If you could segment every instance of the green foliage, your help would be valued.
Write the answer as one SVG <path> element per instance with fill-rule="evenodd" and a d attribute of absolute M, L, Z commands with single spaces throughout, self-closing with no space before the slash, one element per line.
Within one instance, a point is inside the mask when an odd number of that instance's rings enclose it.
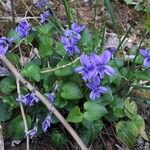
<path fill-rule="evenodd" d="M 119 140 L 121 140 L 121 142 L 123 142 L 129 150 L 133 150 L 134 149 L 134 145 L 136 141 L 136 139 L 138 135 L 138 129 L 134 123 L 130 121 L 126 122 L 124 121 L 120 121 L 116 126 L 116 133 Z"/>
<path fill-rule="evenodd" d="M 63 86 L 63 92 L 61 93 L 61 97 L 66 99 L 73 100 L 80 99 L 84 96 L 83 95 L 79 86 L 74 83 L 70 82 L 66 84 Z"/>
<path fill-rule="evenodd" d="M 67 117 L 67 121 L 69 122 L 78 123 L 82 121 L 83 117 L 83 113 L 80 112 L 80 108 L 77 106 L 73 108 L 69 113 Z"/>
<path fill-rule="evenodd" d="M 17 54 L 13 53 L 10 53 L 6 54 L 6 56 L 10 61 L 12 63 L 15 65 L 19 66 L 20 62 L 19 61 L 19 56 Z"/>
<path fill-rule="evenodd" d="M 87 28 L 85 29 L 84 30 L 82 34 L 81 40 L 83 49 L 84 52 L 89 53 L 92 51 L 93 45 L 93 40 L 90 33 L 88 29 Z"/>
<path fill-rule="evenodd" d="M 137 113 L 137 106 L 135 102 L 134 101 L 130 102 L 129 99 L 126 99 L 125 102 L 125 106 L 124 110 L 128 118 L 129 117 L 131 120 Z"/>
<path fill-rule="evenodd" d="M 0 82 L 0 90 L 2 93 L 9 94 L 16 89 L 16 85 L 15 81 L 13 77 L 7 77 L 3 78 Z"/>
<path fill-rule="evenodd" d="M 40 79 L 40 70 L 39 66 L 35 65 L 37 64 L 32 64 L 32 63 L 28 65 L 22 70 L 21 74 L 22 72 L 23 76 L 27 77 L 32 80 L 39 81 Z"/>
<path fill-rule="evenodd" d="M 84 114 L 84 118 L 90 121 L 98 120 L 100 118 L 106 114 L 107 112 L 106 108 L 103 106 L 100 105 L 102 104 L 94 101 L 86 101 L 88 102 L 84 103 L 84 107 L 85 111 Z"/>
<path fill-rule="evenodd" d="M 55 74 L 58 76 L 65 76 L 69 75 L 73 73 L 73 69 L 70 65 L 69 67 L 66 67 L 66 68 L 55 71 Z M 58 62 L 57 67 L 59 67 L 65 65 L 69 63 L 68 61 L 62 60 L 63 61 L 59 61 L 59 64 Z"/>
<path fill-rule="evenodd" d="M 51 139 L 52 143 L 58 148 L 61 147 L 62 150 L 63 148 L 63 147 L 67 142 L 67 140 L 64 134 L 59 132 L 60 131 L 55 130 L 53 132 L 52 130 Z"/>
<path fill-rule="evenodd" d="M 2 102 L 2 100 L 0 100 L 0 111 L 1 109 L 0 118 L 0 122 L 3 122 L 11 118 L 12 112 L 12 111 L 9 106 L 8 104 Z"/>
<path fill-rule="evenodd" d="M 25 134 L 24 123 L 21 115 L 18 115 L 17 117 L 13 119 L 10 123 L 10 127 L 9 128 L 11 135 L 14 140 L 19 140 L 24 138 Z M 28 128 L 31 128 L 31 120 L 30 116 L 27 115 L 26 117 L 28 125 Z"/>

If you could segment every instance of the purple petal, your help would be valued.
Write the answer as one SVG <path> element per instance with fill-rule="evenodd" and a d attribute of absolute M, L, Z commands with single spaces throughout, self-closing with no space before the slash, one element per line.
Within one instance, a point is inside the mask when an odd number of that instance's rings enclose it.
<path fill-rule="evenodd" d="M 101 86 L 97 89 L 99 89 L 100 93 L 107 93 L 108 91 L 109 90 L 105 87 Z"/>
<path fill-rule="evenodd" d="M 92 83 L 86 83 L 86 85 L 89 89 L 94 90 L 95 89 L 95 85 Z"/>
<path fill-rule="evenodd" d="M 105 74 L 104 70 L 101 70 L 98 72 L 100 79 L 103 79 Z"/>
<path fill-rule="evenodd" d="M 102 62 L 102 64 L 104 64 L 108 63 L 111 57 L 111 53 L 109 51 L 105 51 L 101 54 L 100 58 Z"/>
<path fill-rule="evenodd" d="M 97 88 L 100 84 L 100 78 L 98 76 L 94 76 L 96 77 L 92 78 L 92 82 Z"/>
<path fill-rule="evenodd" d="M 102 63 L 102 61 L 101 57 L 97 55 L 94 53 L 90 55 L 90 59 L 92 63 L 98 65 Z"/>
<path fill-rule="evenodd" d="M 91 91 L 90 95 L 90 99 L 93 100 L 100 97 L 100 93 L 99 90 L 96 89 L 96 90 Z"/>
<path fill-rule="evenodd" d="M 148 55 L 148 50 L 144 48 L 142 48 L 141 47 L 140 52 L 143 57 L 147 57 Z"/>
<path fill-rule="evenodd" d="M 85 26 L 86 25 L 79 25 L 75 22 L 71 25 L 71 29 L 76 32 L 79 33 L 83 30 L 84 30 Z"/>
<path fill-rule="evenodd" d="M 62 35 L 60 41 L 64 44 L 66 45 L 70 45 L 69 39 L 67 37 L 63 36 Z"/>
<path fill-rule="evenodd" d="M 149 58 L 145 58 L 144 61 L 144 65 L 147 69 L 148 68 L 150 67 L 150 56 Z"/>
<path fill-rule="evenodd" d="M 105 65 L 105 67 L 104 71 L 107 75 L 111 76 L 115 75 L 115 70 L 111 67 L 107 65 Z"/>
<path fill-rule="evenodd" d="M 85 66 L 90 64 L 90 61 L 89 56 L 88 56 L 84 54 L 83 53 L 80 57 L 80 61 L 83 66 L 85 65 Z"/>
<path fill-rule="evenodd" d="M 75 71 L 79 73 L 82 73 L 83 72 L 83 68 L 85 67 L 81 66 L 75 69 Z"/>

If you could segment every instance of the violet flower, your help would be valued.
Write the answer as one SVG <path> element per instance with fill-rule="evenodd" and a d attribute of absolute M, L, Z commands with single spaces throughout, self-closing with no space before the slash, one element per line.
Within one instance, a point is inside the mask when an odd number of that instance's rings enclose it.
<path fill-rule="evenodd" d="M 4 55 L 7 51 L 13 40 L 14 39 L 10 39 L 6 37 L 1 37 L 0 40 L 0 55 Z"/>
<path fill-rule="evenodd" d="M 48 19 L 52 14 L 52 13 L 49 9 L 40 14 L 40 20 L 41 18 L 40 23 L 44 23 L 44 22 L 48 21 Z"/>
<path fill-rule="evenodd" d="M 146 68 L 149 68 L 150 66 L 150 50 L 143 48 L 141 48 L 140 51 L 141 54 L 144 58 L 144 62 L 143 63 Z"/>
<path fill-rule="evenodd" d="M 45 7 L 45 6 L 48 1 L 49 0 L 42 0 L 38 1 L 35 5 L 36 7 L 41 9 Z"/>
<path fill-rule="evenodd" d="M 90 59 L 92 63 L 93 64 L 94 64 L 97 69 L 97 73 L 101 79 L 104 78 L 105 73 L 106 74 L 110 76 L 113 76 L 115 73 L 114 69 L 110 66 L 106 64 L 109 62 L 109 61 L 111 57 L 111 53 L 109 51 L 105 51 L 99 56 L 93 53 L 92 55 L 91 53 Z"/>
<path fill-rule="evenodd" d="M 96 99 L 100 97 L 102 93 L 107 93 L 108 91 L 108 89 L 106 87 L 102 86 L 100 86 L 100 79 L 97 75 L 96 77 L 92 79 L 89 83 L 86 83 L 86 86 L 90 89 L 92 90 L 90 94 L 90 99 L 92 100 Z"/>
<path fill-rule="evenodd" d="M 46 93 L 46 97 L 47 96 L 49 101 L 52 102 L 54 101 L 55 96 L 56 96 L 54 92 L 50 93 Z"/>
<path fill-rule="evenodd" d="M 113 54 L 116 52 L 117 48 L 113 47 L 110 47 L 108 48 L 104 51 L 109 51 L 111 54 L 111 58 L 113 58 Z"/>
<path fill-rule="evenodd" d="M 44 121 L 42 123 L 42 128 L 44 132 L 44 133 L 48 131 L 47 130 L 51 125 L 51 118 L 49 114 Z"/>
<path fill-rule="evenodd" d="M 24 104 L 24 105 L 31 106 L 32 106 L 38 102 L 39 100 L 35 95 L 34 93 L 29 93 L 23 96 L 21 94 L 21 97 L 16 100 L 18 101 Z"/>
<path fill-rule="evenodd" d="M 28 136 L 32 139 L 34 137 L 36 137 L 37 133 L 37 127 L 32 128 L 34 129 L 29 130 L 26 134 L 26 136 Z"/>
<path fill-rule="evenodd" d="M 86 25 L 79 25 L 78 23 L 74 22 L 71 26 L 71 30 L 72 30 L 77 33 L 79 33 L 84 30 L 85 26 Z"/>
<path fill-rule="evenodd" d="M 16 30 L 15 30 L 18 34 L 21 39 L 22 39 L 29 35 L 29 34 L 31 30 L 31 26 L 26 20 L 22 20 L 16 28 Z"/>
<path fill-rule="evenodd" d="M 82 75 L 83 80 L 88 81 L 86 80 L 90 80 L 97 75 L 96 74 L 97 71 L 94 65 L 94 64 L 91 63 L 90 58 L 90 57 L 84 54 L 83 53 L 80 57 L 80 61 L 82 65 L 82 66 L 79 67 L 75 69 L 75 71 Z"/>
<path fill-rule="evenodd" d="M 80 53 L 80 49 L 76 46 L 78 45 L 76 45 L 81 38 L 80 32 L 83 30 L 84 30 L 85 26 L 83 25 L 78 25 L 78 24 L 74 22 L 71 26 L 71 29 L 66 29 L 64 32 L 63 36 L 61 36 L 61 41 L 64 45 L 65 50 L 66 50 L 69 55 L 73 55 L 75 53 Z"/>

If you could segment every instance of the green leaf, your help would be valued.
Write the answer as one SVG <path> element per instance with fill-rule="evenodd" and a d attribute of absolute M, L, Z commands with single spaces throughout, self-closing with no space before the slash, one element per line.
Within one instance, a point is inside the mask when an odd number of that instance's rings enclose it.
<path fill-rule="evenodd" d="M 43 35 L 39 35 L 39 41 L 40 39 L 39 48 L 39 53 L 41 57 L 46 57 L 51 55 L 53 51 L 52 50 L 53 41 L 52 38 L 48 37 L 50 36 Z"/>
<path fill-rule="evenodd" d="M 38 66 L 34 64 L 30 64 L 30 65 L 24 68 L 21 73 L 26 77 L 28 77 L 30 79 L 34 79 L 35 81 L 39 81 L 40 79 L 40 70 L 39 66 Z"/>
<path fill-rule="evenodd" d="M 12 111 L 9 106 L 9 105 L 1 101 L 0 102 L 0 122 L 3 122 L 11 118 L 12 112 Z"/>
<path fill-rule="evenodd" d="M 83 117 L 83 113 L 80 112 L 80 108 L 77 106 L 73 108 L 69 113 L 67 117 L 67 121 L 69 122 L 78 123 L 82 121 Z"/>
<path fill-rule="evenodd" d="M 68 101 L 67 100 L 60 97 L 56 97 L 55 102 L 54 100 L 54 105 L 60 108 L 61 108 L 65 107 L 68 103 Z"/>
<path fill-rule="evenodd" d="M 106 114 L 107 112 L 106 108 L 103 106 L 101 106 L 101 104 L 97 102 L 93 101 L 86 101 L 88 102 L 84 103 L 84 107 L 85 111 L 84 114 L 84 118 L 90 121 L 98 120 L 100 118 Z"/>
<path fill-rule="evenodd" d="M 16 83 L 14 79 L 15 78 L 10 77 L 6 77 L 0 81 L 0 90 L 2 93 L 9 94 L 16 89 Z"/>
<path fill-rule="evenodd" d="M 59 132 L 60 131 L 55 130 L 53 132 L 52 130 L 51 138 L 52 142 L 56 147 L 60 147 L 60 145 L 62 149 L 63 147 L 67 142 L 67 139 L 64 134 Z"/>
<path fill-rule="evenodd" d="M 74 83 L 70 82 L 66 84 L 63 86 L 63 92 L 61 93 L 61 97 L 65 98 L 66 99 L 80 99 L 84 96 L 83 95 L 79 87 L 77 87 L 79 86 Z"/>
<path fill-rule="evenodd" d="M 134 118 L 134 117 L 137 113 L 137 106 L 135 102 L 134 101 L 130 102 L 129 99 L 126 99 L 125 102 L 124 112 L 125 112 L 127 116 L 131 119 Z"/>
<path fill-rule="evenodd" d="M 132 4 L 133 0 L 125 0 L 123 1 L 127 4 Z"/>
<path fill-rule="evenodd" d="M 6 55 L 7 59 L 9 59 L 11 63 L 13 63 L 15 65 L 19 65 L 20 64 L 19 60 L 19 56 L 16 54 L 12 52 L 11 53 L 7 53 Z"/>
<path fill-rule="evenodd" d="M 50 35 L 55 31 L 56 31 L 55 25 L 51 22 L 50 22 L 48 23 L 47 23 L 41 26 L 38 26 L 36 27 L 38 31 L 38 34 L 43 34 L 45 36 L 46 35 Z"/>
<path fill-rule="evenodd" d="M 103 122 L 101 120 L 97 120 L 92 123 L 90 128 L 89 129 L 91 133 L 91 140 L 95 140 L 100 133 L 104 126 Z"/>
<path fill-rule="evenodd" d="M 140 135 L 146 140 L 148 140 L 148 138 L 144 130 L 145 130 L 145 124 L 144 120 L 140 115 L 136 115 L 133 119 L 132 121 L 136 126 L 138 129 Z"/>
<path fill-rule="evenodd" d="M 11 121 L 10 124 L 9 128 L 13 139 L 18 140 L 23 139 L 25 135 L 25 132 L 23 120 L 21 115 L 19 115 Z M 26 117 L 28 126 L 28 128 L 31 128 L 31 120 L 30 116 L 27 115 Z"/>
<path fill-rule="evenodd" d="M 66 67 L 66 68 L 55 71 L 55 75 L 60 76 L 65 76 L 69 75 L 73 73 L 73 68 L 70 66 Z M 58 67 L 68 64 L 69 62 L 65 60 L 60 61 L 57 65 L 57 67 Z"/>
<path fill-rule="evenodd" d="M 3 102 L 9 104 L 12 108 L 17 106 L 17 102 L 15 98 L 11 96 L 3 96 Z"/>
<path fill-rule="evenodd" d="M 92 51 L 93 45 L 93 40 L 89 31 L 88 28 L 85 28 L 82 34 L 81 39 L 83 50 L 85 52 L 90 53 Z"/>
<path fill-rule="evenodd" d="M 66 50 L 64 49 L 64 45 L 62 43 L 58 42 L 56 42 L 55 49 L 56 53 L 57 53 L 63 57 L 66 55 Z"/>
<path fill-rule="evenodd" d="M 123 144 L 130 150 L 134 150 L 134 145 L 136 141 L 136 139 L 138 135 L 138 129 L 134 123 L 130 122 L 120 121 L 121 122 L 117 123 L 116 128 L 116 133 L 119 140 L 122 141 Z"/>

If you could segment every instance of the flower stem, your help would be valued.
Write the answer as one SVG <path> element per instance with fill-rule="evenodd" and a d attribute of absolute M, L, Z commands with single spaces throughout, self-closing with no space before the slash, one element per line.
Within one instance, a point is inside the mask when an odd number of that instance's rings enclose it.
<path fill-rule="evenodd" d="M 63 0 L 64 5 L 66 14 L 67 15 L 67 19 L 69 27 L 71 26 L 71 14 L 68 4 L 67 0 Z"/>

